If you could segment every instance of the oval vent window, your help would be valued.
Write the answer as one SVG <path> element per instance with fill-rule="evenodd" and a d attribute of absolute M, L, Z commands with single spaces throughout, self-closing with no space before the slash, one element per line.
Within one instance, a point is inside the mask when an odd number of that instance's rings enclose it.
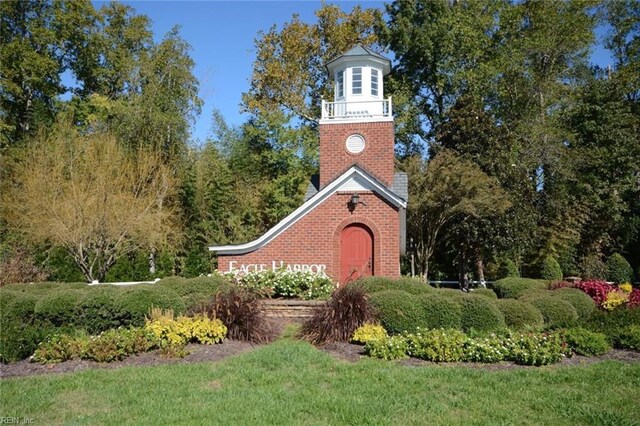
<path fill-rule="evenodd" d="M 365 146 L 365 141 L 362 136 L 357 134 L 352 134 L 354 135 L 349 136 L 346 142 L 346 148 L 350 153 L 355 154 L 359 154 L 364 150 Z"/>

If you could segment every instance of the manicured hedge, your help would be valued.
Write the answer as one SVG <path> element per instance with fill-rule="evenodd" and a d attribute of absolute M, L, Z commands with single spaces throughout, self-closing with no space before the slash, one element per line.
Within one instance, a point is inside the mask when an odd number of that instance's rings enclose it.
<path fill-rule="evenodd" d="M 384 328 L 391 334 L 398 334 L 407 331 L 412 332 L 417 326 L 428 327 L 428 321 L 425 316 L 425 313 L 420 304 L 418 304 L 415 296 L 407 292 L 399 290 L 388 290 L 374 293 L 370 296 L 369 301 L 376 311 L 379 319 Z"/>
<path fill-rule="evenodd" d="M 532 298 L 528 301 L 540 311 L 544 319 L 545 326 L 549 328 L 558 328 L 571 326 L 575 324 L 578 319 L 578 314 L 575 308 L 570 304 L 563 300 L 548 296 L 540 296 L 542 297 Z"/>
<path fill-rule="evenodd" d="M 544 318 L 538 309 L 531 304 L 520 300 L 510 299 L 499 299 L 495 301 L 497 307 L 504 315 L 506 326 L 515 330 L 531 329 L 536 330 L 542 329 L 544 325 Z"/>
<path fill-rule="evenodd" d="M 585 320 L 589 318 L 597 308 L 592 298 L 584 292 L 578 289 L 572 288 L 560 288 L 552 292 L 552 296 L 570 303 L 576 310 L 580 319 Z"/>
<path fill-rule="evenodd" d="M 37 321 L 57 327 L 73 325 L 77 323 L 76 313 L 76 309 L 83 296 L 83 292 L 79 290 L 57 290 L 45 295 L 39 299 L 34 308 L 35 318 Z"/>
<path fill-rule="evenodd" d="M 117 296 L 116 302 L 120 307 L 122 314 L 122 325 L 140 326 L 144 325 L 145 316 L 149 314 L 150 309 L 153 307 L 173 310 L 174 314 L 179 314 L 185 312 L 185 305 L 178 294 L 172 290 L 167 288 L 157 287 L 153 285 L 138 285 L 122 290 Z"/>
<path fill-rule="evenodd" d="M 122 319 L 123 313 L 121 307 L 116 300 L 120 290 L 113 286 L 108 286 L 104 286 L 96 287 L 84 292 L 76 307 L 77 315 L 76 323 L 79 327 L 84 328 L 90 333 L 95 334 L 105 331 L 112 328 L 116 328 L 122 324 Z"/>
<path fill-rule="evenodd" d="M 475 295 L 479 295 L 490 298 L 491 299 L 497 299 L 497 295 L 494 290 L 486 288 L 478 288 L 473 290 L 471 294 Z"/>
<path fill-rule="evenodd" d="M 390 290 L 400 290 L 412 294 L 422 294 L 432 292 L 434 289 L 428 284 L 414 278 L 408 277 L 403 277 L 399 279 L 393 279 L 382 277 L 369 277 L 359 281 L 367 293 L 372 294 L 378 292 Z"/>
<path fill-rule="evenodd" d="M 497 281 L 493 283 L 493 288 L 500 299 L 501 298 L 512 298 L 517 299 L 524 293 L 531 290 L 542 289 L 546 289 L 548 285 L 547 281 L 525 278 L 509 277 Z"/>
<path fill-rule="evenodd" d="M 478 295 L 473 295 L 469 294 L 462 299 L 461 312 L 462 329 L 465 331 L 473 330 L 482 332 L 495 331 L 506 328 L 505 319 L 502 313 L 491 299 Z"/>
<path fill-rule="evenodd" d="M 225 278 L 217 276 L 213 276 L 211 277 L 199 277 L 187 279 L 180 277 L 170 277 L 164 278 L 155 284 L 157 286 L 170 289 L 177 293 L 180 296 L 186 296 L 190 294 L 197 293 L 214 295 L 220 288 L 230 284 Z"/>
<path fill-rule="evenodd" d="M 460 304 L 451 298 L 442 295 L 437 292 L 415 296 L 419 307 L 422 311 L 420 317 L 423 322 L 423 327 L 431 329 L 436 329 L 440 328 L 449 329 L 460 329 L 462 325 L 461 310 Z"/>

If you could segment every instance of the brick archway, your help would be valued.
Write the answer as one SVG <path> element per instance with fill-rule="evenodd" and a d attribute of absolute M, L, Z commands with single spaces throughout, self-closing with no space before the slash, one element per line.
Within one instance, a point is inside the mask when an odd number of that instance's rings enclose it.
<path fill-rule="evenodd" d="M 351 225 L 358 224 L 365 226 L 371 232 L 373 240 L 373 254 L 374 252 L 372 269 L 375 273 L 381 270 L 381 263 L 379 253 L 381 253 L 381 235 L 379 229 L 373 221 L 364 217 L 356 216 L 351 216 L 341 221 L 335 229 L 333 237 L 333 268 L 334 270 L 332 274 L 335 277 L 340 277 L 340 269 L 341 261 L 340 257 L 341 249 L 340 245 L 342 232 L 347 227 Z"/>

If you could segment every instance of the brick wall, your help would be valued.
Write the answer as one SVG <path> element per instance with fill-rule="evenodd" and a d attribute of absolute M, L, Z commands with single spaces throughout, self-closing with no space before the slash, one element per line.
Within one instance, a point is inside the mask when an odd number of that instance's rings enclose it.
<path fill-rule="evenodd" d="M 319 125 L 320 139 L 320 190 L 356 163 L 359 166 L 388 187 L 392 185 L 394 170 L 394 126 L 392 121 L 384 122 L 356 123 L 323 124 Z M 353 134 L 361 134 L 365 140 L 365 150 L 359 154 L 351 154 L 346 149 L 345 143 L 348 137 Z"/>
<path fill-rule="evenodd" d="M 283 261 L 287 264 L 326 264 L 326 273 L 337 282 L 340 275 L 340 235 L 342 230 L 351 223 L 362 223 L 369 227 L 373 233 L 374 275 L 393 277 L 399 277 L 399 235 L 398 210 L 377 194 L 368 191 L 359 193 L 366 205 L 358 205 L 352 214 L 346 206 L 353 192 L 336 193 L 291 226 L 285 231 L 260 249 L 244 255 L 218 255 L 218 268 L 222 271 L 229 271 L 230 261 L 237 261 L 236 266 L 243 264 L 265 265 L 265 269 L 271 269 L 273 261 Z"/>

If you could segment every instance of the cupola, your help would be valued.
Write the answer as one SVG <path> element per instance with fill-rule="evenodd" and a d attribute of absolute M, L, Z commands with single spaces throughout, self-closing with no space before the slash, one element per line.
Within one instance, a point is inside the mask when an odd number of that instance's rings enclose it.
<path fill-rule="evenodd" d="M 384 78 L 390 71 L 391 65 L 388 59 L 359 44 L 358 44 L 345 53 L 328 62 L 326 66 L 330 77 L 334 82 L 334 102 L 323 101 L 321 122 L 350 121 L 354 120 L 383 121 L 392 120 L 391 100 L 383 98 Z"/>

